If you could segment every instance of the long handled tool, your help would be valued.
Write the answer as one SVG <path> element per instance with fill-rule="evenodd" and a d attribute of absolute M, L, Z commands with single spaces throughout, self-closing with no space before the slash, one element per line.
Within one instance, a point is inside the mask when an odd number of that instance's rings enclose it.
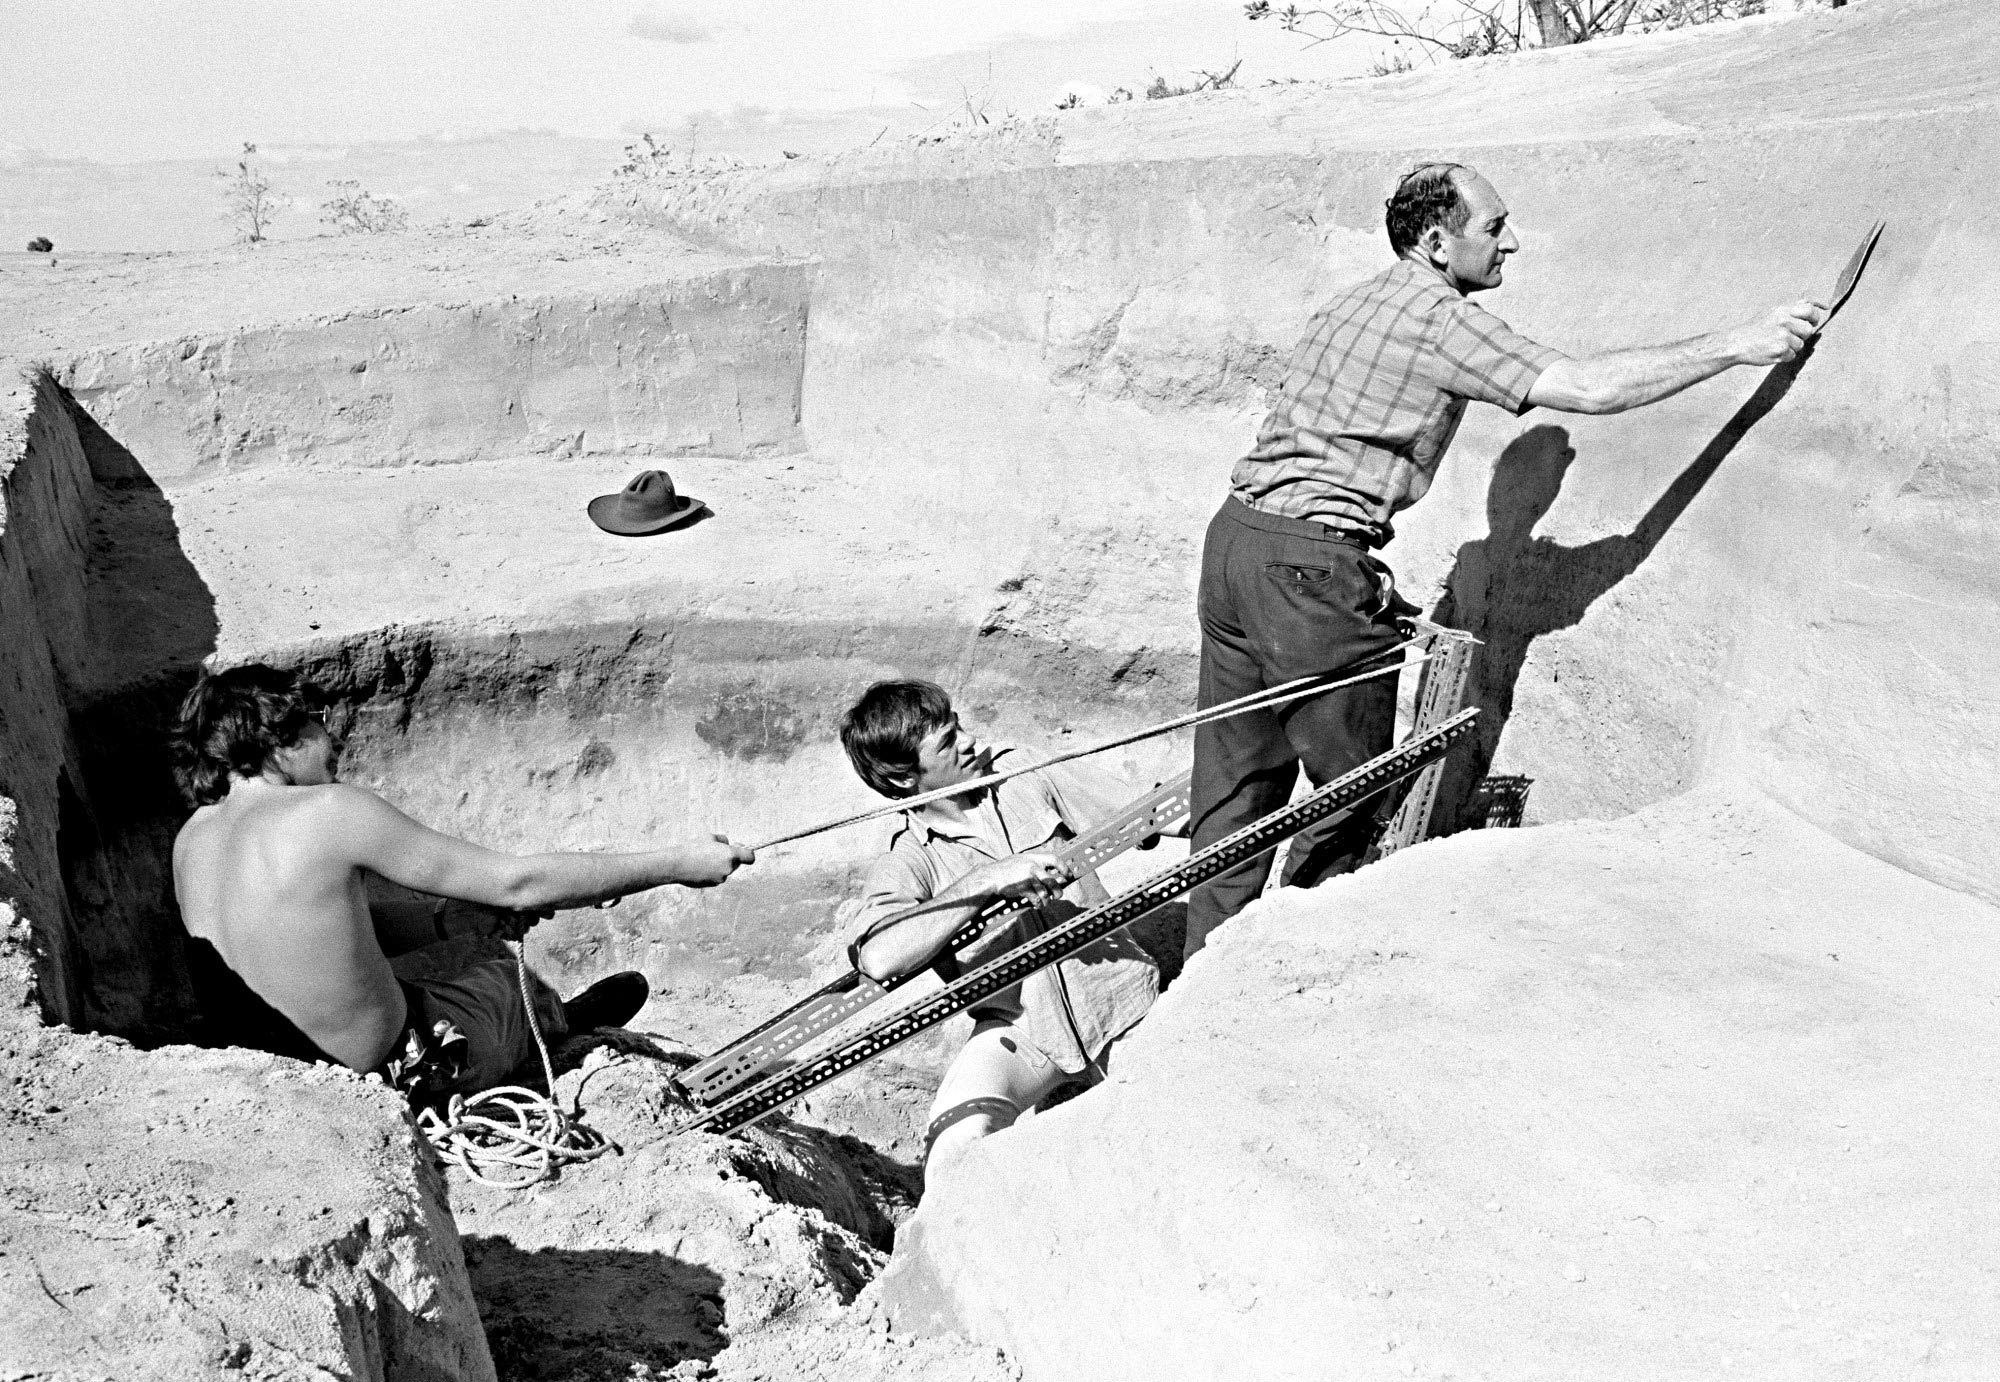
<path fill-rule="evenodd" d="M 869 1025 L 818 1056 L 770 1076 L 690 1118 L 674 1131 L 733 1131 L 760 1120 L 803 1095 L 1136 920 L 1222 872 L 1269 849 L 1314 824 L 1343 817 L 1434 760 L 1467 732 L 1479 712 L 1468 708 L 1292 804 L 1202 850 L 1133 889 L 1071 919 L 974 970 L 932 994 Z"/>
<path fill-rule="evenodd" d="M 768 1069 L 773 1064 L 877 1001 L 922 970 L 877 983 L 856 969 L 844 974 L 811 995 L 675 1076 L 675 1083 L 696 1102 L 709 1105 Z M 1091 872 L 1151 835 L 1156 836 L 1186 818 L 1190 810 L 1190 776 L 1185 774 L 1126 807 L 1118 816 L 1051 851 L 1072 877 Z M 1023 909 L 1019 903 L 997 900 L 955 934 L 939 954 L 947 956 L 975 941 L 988 927 Z M 921 907 L 884 921 L 884 927 L 925 909 Z M 944 977 L 957 978 L 955 968 Z"/>
<path fill-rule="evenodd" d="M 1822 331 L 1851 294 L 1886 224 L 1884 220 L 1878 219 L 1866 233 L 1841 273 L 1829 301 L 1827 315 L 1814 335 Z"/>

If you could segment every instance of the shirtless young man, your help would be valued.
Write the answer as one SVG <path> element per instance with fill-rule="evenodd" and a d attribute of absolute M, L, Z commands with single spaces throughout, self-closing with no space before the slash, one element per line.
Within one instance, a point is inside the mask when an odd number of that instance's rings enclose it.
<path fill-rule="evenodd" d="M 995 957 L 1109 897 L 1093 873 L 1073 881 L 1050 849 L 1114 816 L 1125 803 L 1117 784 L 1075 764 L 1059 766 L 907 811 L 888 849 L 867 871 L 855 963 L 877 981 L 929 965 L 953 934 L 997 897 L 1037 904 L 1006 925 L 992 928 L 958 956 L 969 967 Z M 1159 971 L 1146 952 L 1124 933 L 1114 933 L 970 1010 L 973 1032 L 945 1073 L 932 1105 L 926 1139 L 926 1170 L 934 1175 L 979 1138 L 1004 1128 L 1067 1082 L 1102 1079 L 1111 1046 L 1146 1014 L 1159 989 Z M 944 690 L 926 681 L 878 682 L 848 711 L 841 728 L 842 743 L 859 775 L 878 792 L 893 798 L 922 794 L 984 776 L 1008 750 L 986 748 L 961 725 Z M 925 903 L 939 903 L 901 921 L 891 920 Z"/>
<path fill-rule="evenodd" d="M 699 888 L 719 884 L 754 855 L 718 836 L 642 853 L 508 855 L 427 829 L 370 791 L 337 782 L 339 748 L 308 704 L 308 689 L 289 673 L 251 664 L 201 678 L 182 706 L 174 748 L 177 780 L 196 809 L 179 833 L 173 851 L 174 884 L 185 927 L 322 1055 L 360 1072 L 379 1071 L 414 1095 L 468 1093 L 503 1082 L 532 1049 L 512 963 L 494 958 L 444 980 L 398 981 L 385 956 L 437 941 L 448 932 L 517 934 L 552 909 L 576 907 L 670 883 Z M 568 1006 L 568 1018 L 609 1025 L 629 1018 L 645 998 L 644 979 L 635 974 L 605 981 Z M 370 907 L 371 876 L 432 896 L 436 905 Z M 621 1013 L 606 1013 L 603 990 L 624 990 L 610 995 Z M 560 1036 L 564 1012 L 546 1014 Z"/>

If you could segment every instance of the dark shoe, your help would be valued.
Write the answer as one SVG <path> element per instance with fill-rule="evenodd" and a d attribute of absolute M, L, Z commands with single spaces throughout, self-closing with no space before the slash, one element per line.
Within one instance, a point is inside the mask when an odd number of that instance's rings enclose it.
<path fill-rule="evenodd" d="M 604 1027 L 620 1027 L 633 1018 L 643 1007 L 649 995 L 649 986 L 644 976 L 637 971 L 623 971 L 596 982 L 575 997 L 562 1003 L 568 1032 L 576 1034 Z"/>

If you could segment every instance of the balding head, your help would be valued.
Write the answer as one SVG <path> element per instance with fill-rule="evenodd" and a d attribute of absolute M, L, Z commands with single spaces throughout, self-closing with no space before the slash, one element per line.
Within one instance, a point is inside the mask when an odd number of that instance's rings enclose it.
<path fill-rule="evenodd" d="M 1465 165 L 1447 162 L 1421 164 L 1403 175 L 1386 206 L 1386 225 L 1393 253 L 1402 258 L 1417 246 L 1424 232 L 1435 226 L 1455 233 L 1464 229 L 1469 213 L 1462 191 L 1462 180 L 1479 176 Z"/>
<path fill-rule="evenodd" d="M 1392 245 L 1398 256 L 1432 268 L 1443 275 L 1462 295 L 1500 286 L 1507 256 L 1518 250 L 1520 243 L 1508 225 L 1508 210 L 1493 185 L 1470 167 L 1448 163 L 1423 164 L 1404 176 L 1387 206 L 1387 223 Z"/>

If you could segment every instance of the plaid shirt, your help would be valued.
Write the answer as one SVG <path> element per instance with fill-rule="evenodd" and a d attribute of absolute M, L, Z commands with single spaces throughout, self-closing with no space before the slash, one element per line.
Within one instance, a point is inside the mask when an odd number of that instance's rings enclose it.
<path fill-rule="evenodd" d="M 1425 495 L 1470 399 L 1490 403 L 1520 414 L 1535 379 L 1562 354 L 1530 341 L 1456 291 L 1439 272 L 1406 259 L 1335 298 L 1313 317 L 1293 356 L 1279 398 L 1260 429 L 1255 447 L 1234 467 L 1231 493 L 1253 509 L 1360 533 L 1377 547 L 1394 536 L 1390 518 Z"/>

